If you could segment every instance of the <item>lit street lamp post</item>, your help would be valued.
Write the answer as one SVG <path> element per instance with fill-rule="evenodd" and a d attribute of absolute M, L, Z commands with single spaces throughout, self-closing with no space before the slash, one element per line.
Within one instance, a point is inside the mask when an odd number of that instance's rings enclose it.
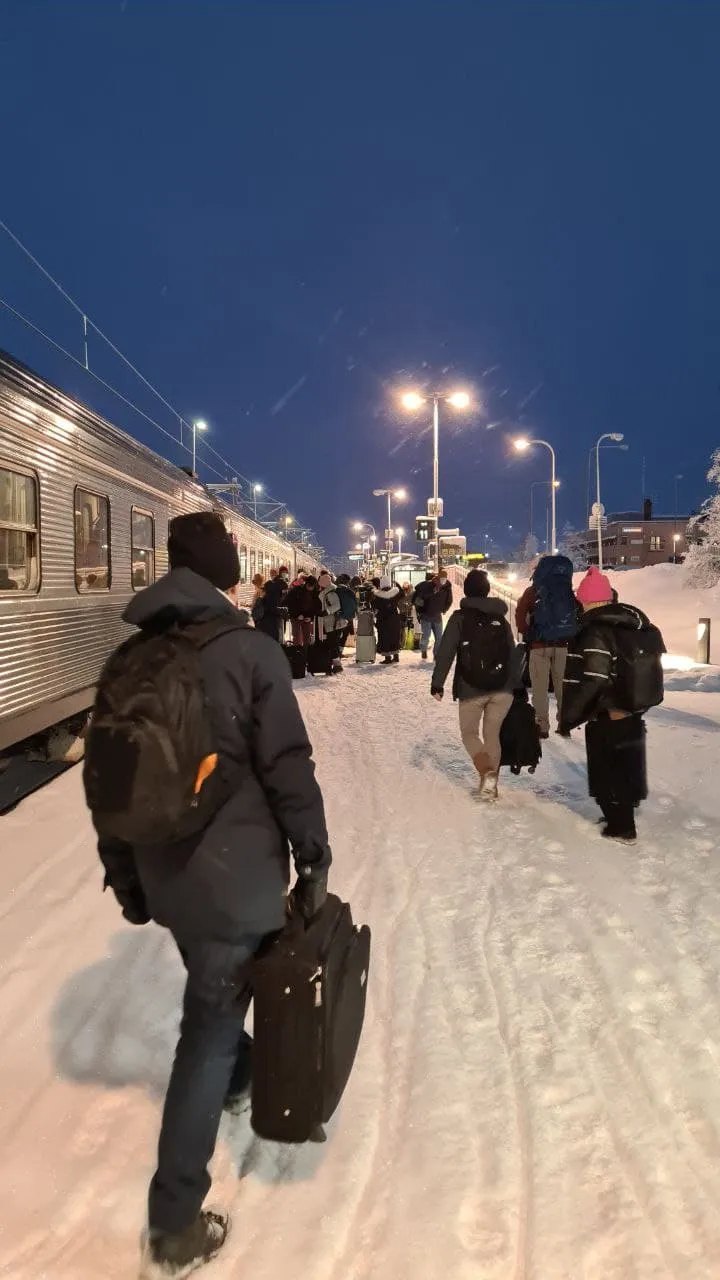
<path fill-rule="evenodd" d="M 598 563 L 599 570 L 602 571 L 603 565 L 602 522 L 601 491 L 600 484 L 600 448 L 604 440 L 609 440 L 618 444 L 622 443 L 625 436 L 621 433 L 605 433 L 599 437 L 595 447 L 596 455 L 596 509 L 597 529 Z"/>
<path fill-rule="evenodd" d="M 373 497 L 387 497 L 387 524 L 386 547 L 389 555 L 393 550 L 392 534 L 392 501 L 393 497 L 398 501 L 404 501 L 407 496 L 405 489 L 399 488 L 397 489 L 377 489 L 373 490 Z"/>
<path fill-rule="evenodd" d="M 395 529 L 395 533 L 398 538 L 398 555 L 401 556 L 402 554 L 402 540 L 404 536 L 405 532 L 404 528 L 399 527 Z"/>
<path fill-rule="evenodd" d="M 256 522 L 258 518 L 257 509 L 257 498 L 258 494 L 263 492 L 263 485 L 256 483 L 252 487 L 253 492 L 254 514 L 254 518 Z"/>
<path fill-rule="evenodd" d="M 439 570 L 439 539 L 438 535 L 439 521 L 439 404 L 441 399 L 455 408 L 463 411 L 470 407 L 470 395 L 465 391 L 456 391 L 446 397 L 439 392 L 434 392 L 425 397 L 414 391 L 409 391 L 402 396 L 403 407 L 409 411 L 417 411 L 428 399 L 432 399 L 433 409 L 433 513 L 435 520 L 435 569 Z"/>
<path fill-rule="evenodd" d="M 374 558 L 376 556 L 377 546 L 377 535 L 374 527 L 370 522 L 362 521 L 355 521 L 352 527 L 356 533 L 362 533 L 367 530 L 370 530 L 370 541 L 373 545 L 372 553 Z"/>
<path fill-rule="evenodd" d="M 205 432 L 208 428 L 207 423 L 203 420 L 198 420 L 192 422 L 192 472 L 194 478 L 196 473 L 196 442 L 197 432 Z"/>
<path fill-rule="evenodd" d="M 528 439 L 524 437 L 514 440 L 514 447 L 519 452 L 526 452 L 532 445 L 538 445 L 547 448 L 551 456 L 551 502 L 552 524 L 551 554 L 557 554 L 557 523 L 556 500 L 557 493 L 556 472 L 556 456 L 554 448 L 546 441 L 538 439 Z"/>

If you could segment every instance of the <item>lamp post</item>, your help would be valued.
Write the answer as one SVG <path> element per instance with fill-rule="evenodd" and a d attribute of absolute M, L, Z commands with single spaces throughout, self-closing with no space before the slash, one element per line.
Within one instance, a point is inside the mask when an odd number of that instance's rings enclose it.
<path fill-rule="evenodd" d="M 595 447 L 596 455 L 596 507 L 597 529 L 598 559 L 598 567 L 601 572 L 603 568 L 602 521 L 600 478 L 600 448 L 604 439 L 619 444 L 623 442 L 625 436 L 621 433 L 605 433 L 599 437 Z"/>
<path fill-rule="evenodd" d="M 471 403 L 469 393 L 459 390 L 445 396 L 440 392 L 433 392 L 425 397 L 414 391 L 408 391 L 402 397 L 402 404 L 405 409 L 411 412 L 419 410 L 428 400 L 432 400 L 433 410 L 433 513 L 435 520 L 435 569 L 439 569 L 439 540 L 438 535 L 439 515 L 439 404 L 442 400 L 459 410 L 467 410 Z"/>
<path fill-rule="evenodd" d="M 378 497 L 386 497 L 387 501 L 387 522 L 386 547 L 390 555 L 393 549 L 392 528 L 392 499 L 394 498 L 398 501 L 404 501 L 407 497 L 406 489 L 401 488 L 396 489 L 377 489 L 373 490 L 373 496 Z"/>
<path fill-rule="evenodd" d="M 377 535 L 374 527 L 370 522 L 362 521 L 355 521 L 352 526 L 353 530 L 357 533 L 362 533 L 370 529 L 369 541 L 373 544 L 373 558 L 375 557 L 377 549 Z"/>
<path fill-rule="evenodd" d="M 404 528 L 400 527 L 395 529 L 395 533 L 398 538 L 398 555 L 401 556 L 402 554 L 402 540 L 404 536 L 405 532 Z"/>
<path fill-rule="evenodd" d="M 537 445 L 547 448 L 551 456 L 551 501 L 552 523 L 552 541 L 551 554 L 557 554 L 557 524 L 556 501 L 557 488 L 556 477 L 556 455 L 553 446 L 546 441 L 538 439 L 529 439 L 522 437 L 514 441 L 514 446 L 517 451 L 522 453 L 527 451 L 532 446 Z"/>
<path fill-rule="evenodd" d="M 254 518 L 256 522 L 258 518 L 257 509 L 257 496 L 263 492 L 263 486 L 257 482 L 252 485 L 254 513 Z"/>
<path fill-rule="evenodd" d="M 197 432 L 204 432 L 208 430 L 208 424 L 203 420 L 195 420 L 192 424 L 192 472 L 194 478 L 196 473 L 196 442 Z"/>

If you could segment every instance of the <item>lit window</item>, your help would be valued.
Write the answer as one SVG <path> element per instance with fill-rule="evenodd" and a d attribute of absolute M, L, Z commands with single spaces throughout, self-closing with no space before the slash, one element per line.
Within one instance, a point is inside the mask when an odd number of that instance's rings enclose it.
<path fill-rule="evenodd" d="M 665 548 L 665 539 L 658 535 L 651 535 L 650 540 L 650 552 L 662 552 Z"/>
<path fill-rule="evenodd" d="M 110 515 L 108 498 L 76 487 L 75 494 L 75 574 L 76 588 L 79 593 L 95 592 L 108 590 L 110 585 Z"/>
<path fill-rule="evenodd" d="M 131 514 L 131 558 L 132 586 L 135 591 L 143 589 L 155 582 L 155 523 L 152 515 L 133 507 Z"/>
<path fill-rule="evenodd" d="M 248 563 L 247 548 L 243 545 L 238 545 L 238 552 L 240 571 L 240 583 L 243 584 L 248 581 Z"/>
<path fill-rule="evenodd" d="M 0 468 L 0 593 L 15 591 L 37 591 L 39 584 L 38 528 L 37 518 L 38 500 L 37 480 L 32 475 Z"/>

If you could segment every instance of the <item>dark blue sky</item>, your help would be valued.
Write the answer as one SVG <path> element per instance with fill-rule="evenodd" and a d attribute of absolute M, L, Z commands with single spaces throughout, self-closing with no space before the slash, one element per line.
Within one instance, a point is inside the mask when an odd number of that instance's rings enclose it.
<path fill-rule="evenodd" d="M 720 115 L 720 7 L 709 3 L 545 3 L 305 2 L 181 0 L 5 0 L 0 40 L 3 151 L 0 214 L 181 412 L 210 420 L 213 444 L 246 474 L 265 482 L 337 551 L 346 549 L 346 516 L 384 520 L 372 487 L 407 483 L 419 511 L 430 491 L 430 441 L 394 411 L 394 391 L 416 377 L 474 386 L 485 408 L 460 430 L 448 418 L 442 441 L 441 484 L 449 524 L 459 522 L 476 545 L 485 529 L 526 528 L 530 481 L 546 476 L 546 456 L 508 459 L 507 435 L 515 423 L 555 443 L 563 485 L 558 519 L 583 519 L 588 449 L 601 431 L 624 430 L 631 451 L 605 455 L 605 497 L 613 509 L 639 505 L 643 455 L 647 458 L 647 489 L 663 508 L 673 509 L 675 475 L 682 472 L 681 506 L 700 502 L 710 451 L 719 444 L 720 374 L 720 176 L 716 130 Z M 0 236 L 0 294 L 80 354 L 79 320 Z M 173 446 L 104 399 L 83 375 L 0 311 L 0 344 L 107 412 L 162 453 Z M 154 413 L 163 413 L 94 343 L 94 367 Z"/>

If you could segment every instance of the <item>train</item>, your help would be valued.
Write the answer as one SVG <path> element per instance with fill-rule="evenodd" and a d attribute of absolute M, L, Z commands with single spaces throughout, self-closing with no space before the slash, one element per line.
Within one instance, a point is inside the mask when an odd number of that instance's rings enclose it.
<path fill-rule="evenodd" d="M 178 514 L 212 509 L 221 515 L 238 548 L 241 571 L 240 603 L 251 603 L 253 575 L 286 565 L 292 572 L 319 572 L 312 551 L 247 518 L 200 483 L 194 474 L 172 464 L 10 356 L 0 350 L 0 752 L 43 734 L 55 725 L 85 715 L 93 703 L 98 676 L 109 654 L 130 632 L 121 616 L 131 597 L 167 571 L 167 523 Z"/>

